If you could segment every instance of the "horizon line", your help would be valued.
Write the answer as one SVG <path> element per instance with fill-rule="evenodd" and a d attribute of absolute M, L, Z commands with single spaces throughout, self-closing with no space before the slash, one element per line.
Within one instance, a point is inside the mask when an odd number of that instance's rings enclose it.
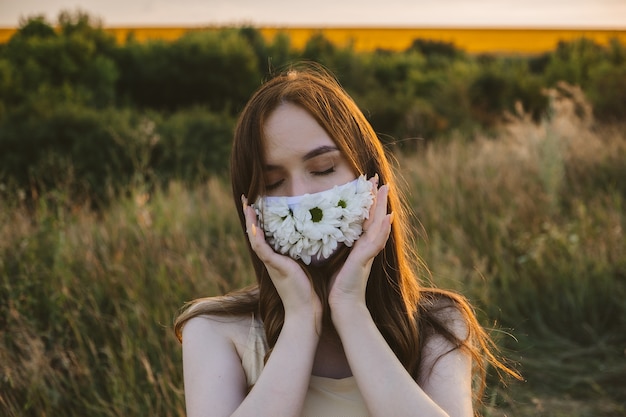
<path fill-rule="evenodd" d="M 427 24 L 429 25 L 405 25 L 359 24 L 259 24 L 242 22 L 240 23 L 214 23 L 180 24 L 103 24 L 99 26 L 103 29 L 165 29 L 174 28 L 197 29 L 209 28 L 213 29 L 218 28 L 244 28 L 248 27 L 256 29 L 350 29 L 364 30 L 369 29 L 381 30 L 385 29 L 396 30 L 405 30 L 425 29 L 434 30 L 438 29 L 449 30 L 507 30 L 568 31 L 626 31 L 626 26 L 621 27 L 605 26 L 583 26 L 535 25 L 441 25 Z M 20 26 L 14 26 L 0 25 L 0 29 L 5 30 L 19 30 Z M 58 24 L 51 24 L 54 28 Z"/>

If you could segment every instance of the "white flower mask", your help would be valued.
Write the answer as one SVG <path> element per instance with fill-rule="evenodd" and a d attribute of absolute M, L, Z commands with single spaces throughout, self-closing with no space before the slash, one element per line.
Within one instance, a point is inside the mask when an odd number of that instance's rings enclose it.
<path fill-rule="evenodd" d="M 369 216 L 369 210 L 374 201 L 373 184 L 363 175 L 349 183 L 316 193 L 290 197 L 275 197 L 271 196 L 259 197 L 253 205 L 266 236 L 267 241 L 277 253 L 285 254 L 296 260 L 301 259 L 306 264 L 327 259 L 338 249 L 340 242 L 350 248 L 362 233 L 362 224 Z"/>

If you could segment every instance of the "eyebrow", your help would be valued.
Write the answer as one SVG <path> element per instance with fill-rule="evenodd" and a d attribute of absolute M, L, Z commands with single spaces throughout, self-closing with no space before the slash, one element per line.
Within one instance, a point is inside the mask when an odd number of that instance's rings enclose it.
<path fill-rule="evenodd" d="M 302 158 L 302 161 L 306 161 L 312 159 L 316 157 L 330 152 L 339 151 L 338 147 L 325 145 L 313 149 L 305 154 Z M 280 167 L 275 165 L 267 164 L 264 168 L 269 171 L 278 169 Z"/>
<path fill-rule="evenodd" d="M 334 146 L 321 146 L 319 147 L 314 149 L 305 154 L 302 158 L 303 161 L 306 161 L 323 154 L 335 151 L 338 151 L 338 148 Z"/>

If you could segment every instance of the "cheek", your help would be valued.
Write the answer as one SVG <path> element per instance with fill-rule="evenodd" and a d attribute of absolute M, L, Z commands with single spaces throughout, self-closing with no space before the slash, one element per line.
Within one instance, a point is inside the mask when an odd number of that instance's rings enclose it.
<path fill-rule="evenodd" d="M 353 180 L 361 174 L 357 172 L 354 172 L 350 166 L 346 163 L 345 162 L 337 172 L 345 184 L 346 183 Z"/>
<path fill-rule="evenodd" d="M 342 172 L 344 176 L 349 177 L 351 177 L 351 179 L 357 178 L 361 173 L 359 169 L 352 166 L 345 157 L 341 157 L 341 161 L 338 165 L 338 169 Z"/>

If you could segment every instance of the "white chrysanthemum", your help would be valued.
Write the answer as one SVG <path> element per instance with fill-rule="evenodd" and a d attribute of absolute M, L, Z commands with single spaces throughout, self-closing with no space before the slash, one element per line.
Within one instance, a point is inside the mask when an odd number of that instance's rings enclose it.
<path fill-rule="evenodd" d="M 369 210 L 373 202 L 372 185 L 363 175 L 349 183 L 318 193 L 292 197 L 262 197 L 253 205 L 262 224 L 268 242 L 278 253 L 287 254 L 296 260 L 301 259 L 307 266 L 314 259 L 327 259 L 334 253 L 340 242 L 350 247 L 362 233 L 362 223 L 369 215 Z"/>
<path fill-rule="evenodd" d="M 351 247 L 356 240 L 360 237 L 363 231 L 362 228 L 362 223 L 352 222 L 353 223 L 344 224 L 341 229 L 342 234 L 344 238 L 340 241 L 346 245 L 346 246 Z"/>
<path fill-rule="evenodd" d="M 362 233 L 362 222 L 369 217 L 369 209 L 373 203 L 374 197 L 372 191 L 373 184 L 361 176 L 353 187 L 343 186 L 339 191 L 338 195 L 339 199 L 337 205 L 342 208 L 342 213 L 343 217 L 340 228 L 343 235 L 343 243 L 350 247 L 359 238 Z"/>
<path fill-rule="evenodd" d="M 265 202 L 263 209 L 256 208 L 257 215 L 265 230 L 270 230 L 279 232 L 267 235 L 268 243 L 281 253 L 286 254 L 289 248 L 303 237 L 297 231 L 294 226 L 294 219 L 288 206 L 286 198 L 279 199 Z"/>

